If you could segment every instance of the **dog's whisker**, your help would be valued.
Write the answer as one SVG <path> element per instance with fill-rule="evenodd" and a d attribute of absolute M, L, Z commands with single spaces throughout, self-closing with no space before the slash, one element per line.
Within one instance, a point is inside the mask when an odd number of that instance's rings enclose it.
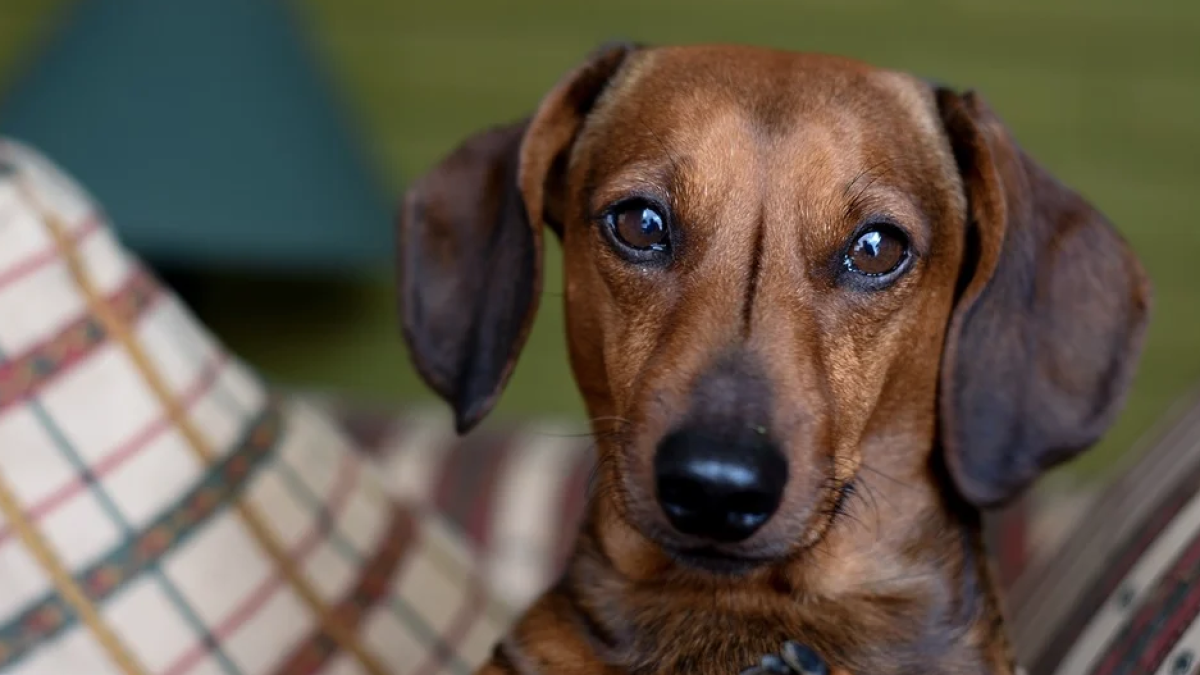
<path fill-rule="evenodd" d="M 879 579 L 871 579 L 867 587 L 874 586 L 888 586 L 898 584 L 920 581 L 928 579 L 935 579 L 940 578 L 940 572 L 936 570 L 931 570 L 907 575 L 901 575 Z"/>
<path fill-rule="evenodd" d="M 604 439 L 616 438 L 618 432 L 611 432 L 607 431 L 603 432 L 586 431 L 574 432 L 565 432 L 543 431 L 530 431 L 528 435 L 553 438 L 581 438 Z"/>
<path fill-rule="evenodd" d="M 863 178 L 867 177 L 868 179 L 847 202 L 845 211 L 847 216 L 852 215 L 859 208 L 862 199 L 866 192 L 883 175 L 877 172 L 878 169 L 886 164 L 891 160 L 885 158 L 863 169 L 846 187 L 846 194 Z"/>
<path fill-rule="evenodd" d="M 880 494 L 874 486 L 873 486 L 861 476 L 851 483 L 851 498 L 857 498 L 863 505 L 871 510 L 875 517 L 877 534 L 882 532 L 882 523 L 878 501 L 877 497 L 883 497 L 884 501 L 888 501 L 886 497 Z M 888 505 L 894 507 L 889 501 Z"/>
<path fill-rule="evenodd" d="M 850 191 L 858 182 L 860 180 L 872 172 L 880 166 L 882 166 L 886 160 L 880 160 L 880 161 L 866 167 L 859 171 L 852 180 L 847 183 L 844 189 L 844 194 L 849 197 Z"/>
<path fill-rule="evenodd" d="M 676 173 L 676 175 L 680 175 L 681 169 L 681 165 L 677 158 L 658 133 L 647 124 L 645 120 L 639 117 L 636 121 L 641 125 L 660 147 L 670 163 L 672 168 Z"/>
<path fill-rule="evenodd" d="M 619 416 L 600 416 L 588 420 L 588 424 L 592 426 L 601 425 L 611 425 L 615 428 L 603 430 L 601 433 L 622 433 L 628 430 L 633 424 L 630 420 Z"/>
<path fill-rule="evenodd" d="M 899 486 L 908 489 L 916 489 L 914 486 L 907 482 L 892 476 L 871 466 L 864 462 L 860 464 L 860 469 L 870 472 L 880 477 L 890 481 Z"/>
<path fill-rule="evenodd" d="M 857 487 L 868 493 L 868 495 L 872 500 L 874 508 L 878 509 L 877 497 L 881 499 L 890 507 L 895 507 L 895 504 L 890 501 L 885 493 L 881 491 L 867 479 L 863 474 L 857 477 Z"/>
<path fill-rule="evenodd" d="M 856 515 L 841 509 L 836 509 L 825 512 L 827 516 L 841 518 L 852 522 L 865 529 L 869 528 L 862 519 Z"/>
<path fill-rule="evenodd" d="M 845 485 L 844 490 L 846 496 L 843 508 L 848 514 L 852 509 L 851 501 L 856 500 L 874 516 L 876 537 L 882 530 L 882 523 L 877 503 L 870 489 L 860 480 L 851 480 Z"/>
<path fill-rule="evenodd" d="M 589 419 L 589 421 L 592 422 L 611 421 L 626 424 L 633 424 L 630 420 L 620 416 L 600 416 Z"/>

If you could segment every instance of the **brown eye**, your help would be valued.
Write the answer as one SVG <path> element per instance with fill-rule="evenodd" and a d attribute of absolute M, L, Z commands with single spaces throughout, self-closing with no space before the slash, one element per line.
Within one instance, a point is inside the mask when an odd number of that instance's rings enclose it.
<path fill-rule="evenodd" d="M 611 213 L 608 217 L 609 226 L 620 242 L 631 248 L 644 251 L 666 251 L 669 244 L 669 233 L 665 219 L 659 211 L 652 207 L 643 203 L 633 203 L 619 208 Z"/>
<path fill-rule="evenodd" d="M 891 226 L 877 226 L 862 232 L 855 241 L 846 255 L 844 264 L 850 270 L 863 275 L 874 277 L 887 275 L 902 265 L 908 256 L 908 240 L 901 231 Z"/>

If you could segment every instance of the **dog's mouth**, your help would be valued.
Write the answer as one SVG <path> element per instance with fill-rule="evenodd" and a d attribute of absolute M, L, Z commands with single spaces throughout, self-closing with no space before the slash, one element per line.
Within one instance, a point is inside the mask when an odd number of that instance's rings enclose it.
<path fill-rule="evenodd" d="M 761 566 L 771 563 L 771 558 L 753 557 L 729 554 L 711 546 L 690 548 L 673 548 L 669 547 L 665 549 L 669 556 L 678 564 L 686 568 L 697 571 L 726 576 L 738 576 L 746 574 Z"/>

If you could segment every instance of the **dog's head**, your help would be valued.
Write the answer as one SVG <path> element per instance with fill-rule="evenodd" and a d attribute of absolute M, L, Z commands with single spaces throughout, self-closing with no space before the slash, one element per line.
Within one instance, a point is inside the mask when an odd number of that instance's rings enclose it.
<path fill-rule="evenodd" d="M 878 506 L 918 511 L 935 505 L 948 487 L 975 507 L 994 507 L 1017 495 L 1043 471 L 1088 447 L 1110 425 L 1128 388 L 1147 319 L 1148 285 L 1135 257 L 1102 215 L 1023 152 L 981 99 L 846 59 L 728 46 L 657 48 L 616 45 L 603 48 L 553 88 L 530 119 L 473 136 L 410 189 L 400 219 L 400 284 L 406 337 L 420 374 L 455 409 L 459 431 L 471 429 L 492 407 L 519 356 L 539 300 L 543 230 L 559 235 L 565 254 L 565 300 L 571 363 L 600 438 L 602 494 L 633 530 L 694 568 L 779 560 L 819 540 L 866 470 L 918 487 L 906 503 Z"/>

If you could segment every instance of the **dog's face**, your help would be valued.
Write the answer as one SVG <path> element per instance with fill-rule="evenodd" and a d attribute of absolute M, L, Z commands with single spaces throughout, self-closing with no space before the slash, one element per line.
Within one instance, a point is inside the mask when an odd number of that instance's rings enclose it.
<path fill-rule="evenodd" d="M 733 47 L 615 48 L 603 49 L 550 93 L 530 121 L 475 136 L 411 191 L 401 221 L 401 266 L 406 332 L 421 373 L 457 409 L 460 429 L 469 428 L 487 412 L 509 374 L 537 302 L 542 226 L 559 234 L 565 253 L 565 298 L 572 366 L 599 435 L 602 493 L 623 521 L 689 568 L 725 572 L 783 559 L 823 537 L 866 470 L 915 487 L 900 508 L 914 518 L 941 505 L 947 487 L 978 506 L 997 505 L 1023 489 L 1039 472 L 1088 446 L 1111 421 L 1127 386 L 1146 319 L 1146 285 L 1135 259 L 1100 215 L 1025 156 L 982 102 L 932 87 L 916 78 L 839 58 Z M 938 478 L 942 461 L 953 485 Z"/>
<path fill-rule="evenodd" d="M 629 520 L 675 555 L 704 567 L 774 559 L 813 541 L 839 506 L 864 460 L 910 478 L 928 462 L 927 453 L 894 453 L 895 448 L 929 448 L 933 431 L 938 366 L 962 254 L 966 202 L 932 91 L 915 79 L 833 58 L 733 49 L 676 49 L 659 49 L 625 66 L 590 113 L 568 158 L 563 219 L 567 314 L 572 359 L 592 411 L 614 434 L 601 445 Z"/>

